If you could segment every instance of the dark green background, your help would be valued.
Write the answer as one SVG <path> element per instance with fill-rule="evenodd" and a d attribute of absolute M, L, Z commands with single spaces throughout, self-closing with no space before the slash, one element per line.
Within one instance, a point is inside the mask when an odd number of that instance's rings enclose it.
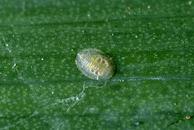
<path fill-rule="evenodd" d="M 0 129 L 35 129 L 72 130 L 76 129 L 83 130 L 159 130 L 194 130 L 194 119 L 186 120 L 185 116 L 189 115 L 194 116 L 194 79 L 193 81 L 194 70 L 194 2 L 183 0 L 111 0 L 21 0 L 1 0 L 0 3 Z M 117 66 L 117 71 L 115 76 L 110 81 L 104 82 L 93 81 L 82 75 L 77 69 L 75 63 L 75 56 L 78 51 L 87 48 L 99 48 L 113 57 Z M 67 111 L 68 106 L 75 102 L 76 96 L 80 99 L 76 105 Z M 88 88 L 85 89 L 83 98 L 79 98 L 84 85 Z M 72 99 L 66 103 L 66 99 Z"/>

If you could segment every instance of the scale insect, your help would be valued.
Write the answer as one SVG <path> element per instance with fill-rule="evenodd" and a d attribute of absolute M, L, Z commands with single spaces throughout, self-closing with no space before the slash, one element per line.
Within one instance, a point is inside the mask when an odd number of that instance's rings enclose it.
<path fill-rule="evenodd" d="M 105 55 L 105 53 L 100 50 L 96 49 L 88 48 L 90 49 L 85 49 L 79 52 L 78 53 L 75 61 L 78 68 L 85 76 L 91 79 L 100 80 L 107 80 L 111 78 L 114 74 L 115 70 L 115 67 L 113 63 L 112 58 L 109 57 Z"/>

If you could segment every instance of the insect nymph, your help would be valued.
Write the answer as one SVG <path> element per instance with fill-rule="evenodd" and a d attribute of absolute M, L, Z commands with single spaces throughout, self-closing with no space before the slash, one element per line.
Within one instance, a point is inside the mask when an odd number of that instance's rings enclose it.
<path fill-rule="evenodd" d="M 95 49 L 84 49 L 77 54 L 76 59 L 75 61 L 78 68 L 83 74 L 89 78 L 97 80 L 105 80 L 109 79 L 113 76 L 115 68 L 113 62 L 111 58 L 105 55 L 101 50 Z"/>

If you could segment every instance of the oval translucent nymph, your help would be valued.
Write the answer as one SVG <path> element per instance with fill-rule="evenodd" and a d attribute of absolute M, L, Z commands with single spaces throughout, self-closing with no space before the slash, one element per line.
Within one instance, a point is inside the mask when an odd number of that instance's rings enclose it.
<path fill-rule="evenodd" d="M 111 58 L 107 56 L 101 50 L 95 49 L 91 49 L 85 49 L 81 51 L 77 54 L 76 59 L 75 61 L 78 68 L 83 74 L 89 78 L 97 80 L 105 80 L 109 79 L 113 76 L 115 68 L 113 62 Z"/>

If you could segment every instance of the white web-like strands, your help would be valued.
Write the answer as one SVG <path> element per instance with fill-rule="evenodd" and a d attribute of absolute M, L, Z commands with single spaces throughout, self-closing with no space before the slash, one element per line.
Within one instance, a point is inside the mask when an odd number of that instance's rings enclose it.
<path fill-rule="evenodd" d="M 45 99 L 45 104 L 42 104 L 40 107 L 40 109 L 44 110 L 49 109 L 53 107 L 58 107 L 56 106 L 62 105 L 64 110 L 67 112 L 68 112 L 74 107 L 82 100 L 83 100 L 86 95 L 85 91 L 86 91 L 87 88 L 89 88 L 89 86 L 86 86 L 84 82 L 81 92 L 73 96 L 68 97 L 63 99 L 56 99 L 53 103 L 49 104 L 49 99 Z M 26 84 L 28 86 L 32 86 L 30 81 L 29 83 L 28 80 L 29 82 L 28 78 L 26 78 L 22 71 L 18 70 L 18 68 L 17 67 L 20 61 L 20 59 L 14 56 L 12 49 L 13 51 L 13 49 L 11 45 L 7 44 L 5 39 L 3 37 L 3 42 L 6 52 L 8 55 L 12 60 L 11 64 L 12 64 L 11 70 L 12 68 L 17 74 L 17 76 L 18 80 L 22 81 L 22 83 Z M 12 123 L 10 123 L 5 126 L 1 128 L 0 129 L 6 130 L 12 128 L 13 128 L 18 125 L 22 125 L 21 124 L 26 121 L 24 120 L 30 119 L 38 115 L 39 113 L 40 112 L 36 111 L 31 114 L 31 115 L 26 118 L 21 118 L 17 120 L 14 124 Z M 98 88 L 100 87 L 96 87 L 94 88 Z"/>
<path fill-rule="evenodd" d="M 78 105 L 78 102 L 82 100 L 85 96 L 86 95 L 85 90 L 85 85 L 84 83 L 82 91 L 78 94 L 76 96 L 72 96 L 68 98 L 60 100 L 57 102 L 55 103 L 63 103 L 67 105 L 67 107 L 66 111 L 69 112 L 71 108 L 73 108 L 77 103 Z"/>
<path fill-rule="evenodd" d="M 73 108 L 77 105 L 85 98 L 86 94 L 86 89 L 91 88 L 95 88 L 100 89 L 98 88 L 103 88 L 106 86 L 106 82 L 105 81 L 105 85 L 100 86 L 90 85 L 86 85 L 84 82 L 82 90 L 79 93 L 69 97 L 62 99 L 57 99 L 51 102 L 53 103 L 49 104 L 49 100 L 51 99 L 45 99 L 45 104 L 40 105 L 40 109 L 45 110 L 49 109 L 53 107 L 63 106 L 63 108 L 66 112 L 70 112 L 72 108 Z M 28 86 L 32 86 L 30 81 L 29 83 L 29 81 L 28 77 L 26 77 L 22 71 L 19 71 L 17 67 L 21 60 L 15 56 L 13 52 L 13 48 L 11 45 L 7 44 L 5 39 L 3 37 L 3 42 L 6 52 L 12 60 L 11 65 L 12 63 L 12 65 L 11 69 L 17 72 L 17 79 L 21 81 Z M 169 80 L 191 80 L 191 77 L 183 77 L 179 76 L 175 77 L 160 76 L 148 77 L 143 77 L 139 76 L 141 77 L 118 77 L 111 80 L 111 82 L 123 82 L 134 81 L 153 80 L 158 80 L 162 81 Z M 38 113 L 40 112 L 36 111 L 26 118 L 21 118 L 17 120 L 14 124 L 6 124 L 8 125 L 0 129 L 9 129 L 21 124 L 26 121 L 24 120 L 30 119 L 40 114 Z"/>
<path fill-rule="evenodd" d="M 86 85 L 86 84 L 84 81 L 82 88 L 81 92 L 80 92 L 77 94 L 73 96 L 68 97 L 63 99 L 56 99 L 53 103 L 49 104 L 48 103 L 46 100 L 47 100 L 49 99 L 45 99 L 45 100 L 46 103 L 40 107 L 43 109 L 50 109 L 50 108 L 58 105 L 62 105 L 66 112 L 68 112 L 81 101 L 83 100 L 86 95 L 86 90 L 90 88 L 94 88 L 98 89 L 103 88 L 106 86 L 106 81 L 104 85 L 98 86 L 90 85 Z"/>
<path fill-rule="evenodd" d="M 86 86 L 86 85 L 84 82 L 81 92 L 74 96 L 71 96 L 67 98 L 62 99 L 58 99 L 53 103 L 49 104 L 49 105 L 47 104 L 43 106 L 40 106 L 42 107 L 40 108 L 44 110 L 49 109 L 54 106 L 57 107 L 57 106 L 62 105 L 64 110 L 67 112 L 68 112 L 80 102 L 83 100 L 86 95 L 86 90 L 90 88 L 94 88 L 98 89 L 103 88 L 106 86 L 106 82 L 105 85 L 99 86 Z M 0 129 L 7 130 L 16 126 L 17 125 L 22 124 L 25 120 L 30 119 L 40 114 L 38 113 L 40 112 L 36 111 L 34 112 L 29 116 L 28 117 L 23 119 L 23 118 L 18 120 L 18 121 L 13 124 L 10 125 L 3 128 Z"/>
<path fill-rule="evenodd" d="M 61 99 L 57 99 L 54 103 L 48 104 L 44 104 L 46 105 L 41 106 L 41 109 L 46 110 L 46 109 L 50 109 L 53 105 L 54 106 L 62 105 L 66 112 L 68 112 L 74 107 L 82 100 L 83 100 L 86 95 L 86 89 L 91 88 L 102 88 L 105 86 L 96 87 L 98 86 L 93 87 L 95 86 L 86 86 L 84 82 L 81 92 L 74 96 L 71 96 L 67 98 Z M 32 118 L 38 115 L 39 113 L 38 111 L 34 111 L 31 115 L 26 118 L 22 118 L 17 121 L 13 124 L 10 124 L 4 127 L 0 128 L 0 129 L 5 130 L 7 130 L 14 127 L 18 125 L 21 125 L 24 121 Z"/>
<path fill-rule="evenodd" d="M 49 100 L 47 99 L 44 100 L 47 102 L 41 106 L 41 109 L 49 109 L 56 106 L 61 105 L 63 106 L 63 110 L 64 108 L 66 112 L 69 112 L 71 108 L 72 108 L 82 100 L 84 100 L 82 99 L 86 96 L 85 89 L 86 91 L 85 82 L 82 89 L 78 94 L 77 94 L 73 96 L 68 97 L 63 99 L 56 99 L 53 103 L 49 104 L 48 103 L 46 100 Z"/>
<path fill-rule="evenodd" d="M 71 108 L 72 108 L 85 97 L 85 88 L 86 88 L 84 84 L 82 91 L 78 94 L 74 96 L 69 97 L 64 99 L 60 99 L 56 100 L 57 101 L 50 105 L 47 104 L 47 105 L 41 107 L 42 109 L 46 109 L 51 107 L 49 106 L 56 106 L 60 104 L 64 104 L 65 105 L 64 110 L 65 108 L 66 112 L 69 112 Z M 30 119 L 38 115 L 40 113 L 37 111 L 33 112 L 32 114 L 26 118 L 22 118 L 17 121 L 13 124 L 10 124 L 4 127 L 0 128 L 0 129 L 5 130 L 9 130 L 10 128 L 14 128 L 15 126 L 20 125 L 26 120 Z"/>

